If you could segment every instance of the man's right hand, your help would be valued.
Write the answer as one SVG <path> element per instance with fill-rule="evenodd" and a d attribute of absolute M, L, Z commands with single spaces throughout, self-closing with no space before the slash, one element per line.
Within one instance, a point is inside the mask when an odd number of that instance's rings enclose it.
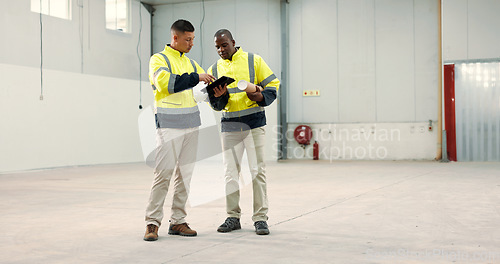
<path fill-rule="evenodd" d="M 211 83 L 212 82 L 216 79 L 215 77 L 209 74 L 205 73 L 200 73 L 199 76 L 199 81 L 202 82 L 202 81 L 207 84 Z"/>
<path fill-rule="evenodd" d="M 224 84 L 224 86 L 220 85 L 220 86 L 214 88 L 214 93 L 215 91 L 214 95 L 215 97 L 219 97 L 223 95 L 228 91 L 227 88 L 227 84 Z"/>

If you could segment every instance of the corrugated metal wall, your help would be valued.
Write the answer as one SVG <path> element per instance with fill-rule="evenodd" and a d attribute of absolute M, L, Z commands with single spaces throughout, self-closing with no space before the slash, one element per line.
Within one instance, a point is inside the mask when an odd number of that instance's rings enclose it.
<path fill-rule="evenodd" d="M 464 63 L 455 65 L 456 124 L 457 146 L 457 157 L 458 161 L 500 161 L 500 63 Z"/>

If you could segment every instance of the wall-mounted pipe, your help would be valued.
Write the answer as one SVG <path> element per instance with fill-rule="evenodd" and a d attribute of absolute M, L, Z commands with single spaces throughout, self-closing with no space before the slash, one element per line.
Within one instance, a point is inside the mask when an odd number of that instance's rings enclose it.
<path fill-rule="evenodd" d="M 442 134 L 443 128 L 443 110 L 442 112 L 443 104 L 442 102 L 443 98 L 443 74 L 442 43 L 442 0 L 439 0 L 438 3 L 438 60 L 439 70 L 438 74 L 439 78 L 438 83 L 438 118 L 437 145 L 436 160 L 442 160 L 442 142 L 443 132 Z"/>
<path fill-rule="evenodd" d="M 279 131 L 280 135 L 278 138 L 278 147 L 279 151 L 278 156 L 278 160 L 282 160 L 287 159 L 287 141 L 286 137 L 287 123 L 287 92 L 288 80 L 289 48 L 289 19 L 288 8 L 289 0 L 281 0 L 280 12 L 281 18 L 281 41 L 282 45 L 281 64 L 281 77 L 280 84 L 281 88 L 279 89 L 278 98 L 278 117 Z"/>

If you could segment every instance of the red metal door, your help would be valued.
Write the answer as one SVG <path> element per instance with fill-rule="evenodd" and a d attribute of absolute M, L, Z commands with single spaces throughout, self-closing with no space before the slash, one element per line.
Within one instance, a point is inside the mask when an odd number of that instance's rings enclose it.
<path fill-rule="evenodd" d="M 456 141 L 455 108 L 455 88 L 454 69 L 454 65 L 452 64 L 450 65 L 444 65 L 444 105 L 445 125 L 446 135 L 447 151 L 448 159 L 451 161 L 457 161 L 456 146 Z"/>

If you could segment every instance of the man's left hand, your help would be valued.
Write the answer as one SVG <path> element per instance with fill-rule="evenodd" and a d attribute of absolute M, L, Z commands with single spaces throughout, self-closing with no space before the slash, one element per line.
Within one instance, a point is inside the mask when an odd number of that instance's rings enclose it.
<path fill-rule="evenodd" d="M 251 100 L 257 102 L 261 102 L 264 98 L 261 92 L 263 90 L 262 87 L 258 86 L 257 85 L 258 90 L 254 92 L 247 92 L 247 97 Z"/>

